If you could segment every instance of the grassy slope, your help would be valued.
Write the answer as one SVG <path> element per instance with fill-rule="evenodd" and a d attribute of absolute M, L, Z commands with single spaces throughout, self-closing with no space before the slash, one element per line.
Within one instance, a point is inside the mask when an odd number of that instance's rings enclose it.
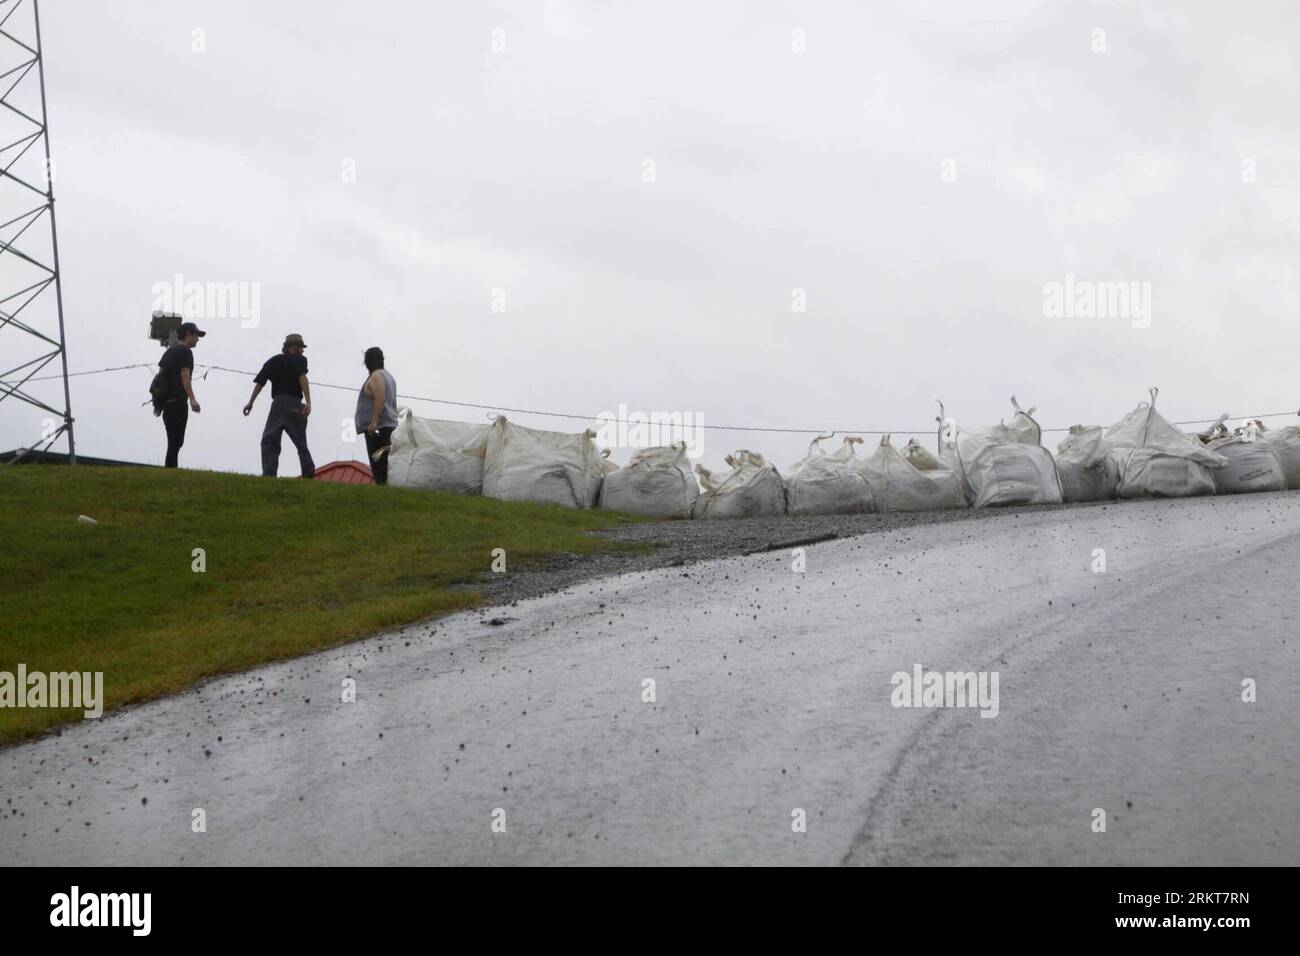
<path fill-rule="evenodd" d="M 506 548 L 509 569 L 555 552 L 586 552 L 614 546 L 583 532 L 629 520 L 622 516 L 427 492 L 183 470 L 41 466 L 0 467 L 0 670 L 15 673 L 20 661 L 31 671 L 104 671 L 106 710 L 183 689 L 204 677 L 335 645 L 390 626 L 476 605 L 480 596 L 470 585 L 489 569 L 493 548 Z M 10 742 L 79 716 L 79 711 L 0 708 L 0 743 Z M 206 549 L 206 574 L 191 571 L 194 548 Z M 77 523 L 78 513 L 95 517 L 98 527 Z"/>

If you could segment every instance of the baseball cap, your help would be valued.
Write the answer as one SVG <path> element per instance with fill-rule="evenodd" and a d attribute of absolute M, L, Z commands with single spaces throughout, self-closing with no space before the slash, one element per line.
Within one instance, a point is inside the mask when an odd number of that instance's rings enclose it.
<path fill-rule="evenodd" d="M 178 338 L 182 338 L 192 333 L 200 337 L 204 337 L 207 333 L 199 329 L 195 323 L 191 322 L 184 322 L 178 327 L 177 334 Z"/>
<path fill-rule="evenodd" d="M 305 348 L 307 347 L 305 342 L 300 334 L 296 333 L 293 333 L 286 336 L 284 343 L 284 347 L 287 347 L 296 345 Z"/>

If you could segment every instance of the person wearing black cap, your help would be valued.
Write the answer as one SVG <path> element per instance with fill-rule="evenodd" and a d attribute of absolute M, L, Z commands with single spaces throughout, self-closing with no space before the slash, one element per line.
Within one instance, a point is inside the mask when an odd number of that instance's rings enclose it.
<path fill-rule="evenodd" d="M 315 466 L 307 445 L 306 430 L 311 408 L 310 388 L 307 376 L 308 367 L 304 352 L 306 345 L 301 334 L 287 335 L 281 353 L 268 359 L 254 379 L 255 385 L 249 401 L 243 408 L 243 414 L 248 417 L 256 400 L 267 381 L 272 383 L 272 400 L 261 442 L 263 476 L 275 477 L 277 473 L 283 433 L 287 432 L 298 453 L 303 478 L 314 478 Z"/>
<path fill-rule="evenodd" d="M 167 439 L 165 467 L 178 468 L 178 454 L 183 444 L 190 410 L 200 414 L 201 408 L 192 388 L 192 372 L 194 365 L 192 350 L 206 333 L 193 322 L 183 322 L 177 330 L 177 341 L 165 351 L 158 364 L 163 381 L 162 406 L 155 411 L 163 418 Z"/>

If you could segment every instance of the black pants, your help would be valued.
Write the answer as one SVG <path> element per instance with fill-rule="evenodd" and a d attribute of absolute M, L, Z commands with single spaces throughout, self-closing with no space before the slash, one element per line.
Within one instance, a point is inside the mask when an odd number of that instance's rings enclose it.
<path fill-rule="evenodd" d="M 162 414 L 167 440 L 167 448 L 164 467 L 173 468 L 178 467 L 178 454 L 183 445 L 190 410 L 186 399 L 167 401 L 164 405 Z"/>
<path fill-rule="evenodd" d="M 395 429 L 391 427 L 379 429 L 377 434 L 369 432 L 364 433 L 365 440 L 369 462 L 376 485 L 386 485 L 388 473 L 388 451 L 377 460 L 373 457 L 379 449 L 391 446 L 391 435 Z"/>

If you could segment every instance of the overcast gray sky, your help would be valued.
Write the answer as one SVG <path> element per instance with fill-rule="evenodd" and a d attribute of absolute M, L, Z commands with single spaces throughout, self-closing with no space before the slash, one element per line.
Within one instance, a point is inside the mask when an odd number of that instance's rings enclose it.
<path fill-rule="evenodd" d="M 1300 224 L 1300 9 L 1293 3 L 1054 2 L 542 3 L 46 0 L 42 13 L 71 370 L 156 361 L 161 349 L 144 337 L 156 282 L 259 282 L 259 325 L 244 329 L 238 317 L 209 318 L 197 361 L 255 370 L 290 331 L 305 335 L 313 379 L 359 386 L 363 348 L 384 346 L 401 393 L 593 415 L 618 409 L 701 413 L 706 423 L 818 428 L 930 428 L 939 397 L 962 424 L 991 424 L 1009 413 L 1013 393 L 1047 425 L 1111 424 L 1159 384 L 1162 410 L 1173 420 L 1297 409 L 1297 228 Z M 144 407 L 150 372 L 135 370 L 72 380 L 79 452 L 160 463 L 163 427 Z M 214 371 L 196 387 L 204 412 L 191 418 L 181 465 L 256 472 L 264 404 L 245 420 L 248 379 Z M 1044 286 L 1070 274 L 1083 281 L 1151 283 L 1150 320 L 1045 317 Z M 362 455 L 339 437 L 354 397 L 318 389 L 310 434 L 317 462 Z M 803 455 L 806 437 L 707 432 L 703 461 L 712 468 L 733 448 L 759 450 L 784 469 Z M 44 415 L 12 401 L 0 403 L 0 448 L 33 443 Z M 479 421 L 483 412 L 415 403 L 425 416 Z M 583 424 L 517 416 L 520 423 L 577 432 Z M 288 442 L 281 473 L 295 472 Z"/>

